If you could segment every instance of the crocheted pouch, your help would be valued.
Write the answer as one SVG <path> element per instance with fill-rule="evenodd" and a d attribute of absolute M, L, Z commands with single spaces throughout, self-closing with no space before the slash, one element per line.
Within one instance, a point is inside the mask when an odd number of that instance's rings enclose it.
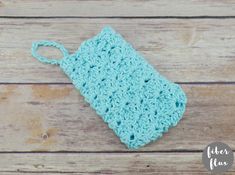
<path fill-rule="evenodd" d="M 33 43 L 32 48 L 32 55 L 40 61 L 46 63 L 59 65 L 65 73 L 71 80 L 74 85 L 80 92 L 84 96 L 85 100 L 102 118 L 128 148 L 132 149 L 136 149 L 148 143 L 161 137 L 164 132 L 168 131 L 169 128 L 176 125 L 181 118 L 185 110 L 186 102 L 186 96 L 180 86 L 171 82 L 158 73 L 141 55 L 134 50 L 132 46 L 123 39 L 121 35 L 117 33 L 110 27 L 105 27 L 99 34 L 94 37 L 83 42 L 78 50 L 73 54 L 69 55 L 68 51 L 61 45 L 52 41 L 41 41 Z M 64 56 L 61 60 L 53 59 L 49 59 L 39 55 L 36 51 L 41 46 L 53 46 L 61 50 Z"/>

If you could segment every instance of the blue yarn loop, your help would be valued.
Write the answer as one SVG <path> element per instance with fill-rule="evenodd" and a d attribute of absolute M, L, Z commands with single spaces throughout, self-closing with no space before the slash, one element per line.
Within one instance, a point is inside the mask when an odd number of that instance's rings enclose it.
<path fill-rule="evenodd" d="M 67 50 L 68 49 L 65 49 L 63 45 L 53 41 L 43 40 L 35 42 L 32 43 L 32 47 L 31 52 L 33 57 L 34 57 L 41 62 L 54 65 L 59 65 L 62 59 L 66 57 L 70 55 L 69 54 Z M 62 52 L 63 56 L 63 58 L 61 59 L 49 58 L 47 58 L 38 54 L 37 51 L 39 47 L 42 47 L 40 46 L 49 47 L 54 47 L 58 49 Z"/>

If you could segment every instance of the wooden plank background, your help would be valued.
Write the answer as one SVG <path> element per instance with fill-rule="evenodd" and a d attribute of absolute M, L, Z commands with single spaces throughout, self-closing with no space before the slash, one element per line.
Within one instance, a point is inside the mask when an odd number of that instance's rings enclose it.
<path fill-rule="evenodd" d="M 74 89 L 72 85 L 40 85 L 0 85 L 0 91 L 4 93 L 0 97 L 0 116 L 2 128 L 0 128 L 0 150 L 5 151 L 59 151 L 63 150 L 70 151 L 128 151 L 125 147 L 108 127 L 84 101 L 82 96 Z M 173 128 L 158 141 L 148 145 L 137 151 L 193 151 L 202 150 L 207 144 L 216 140 L 227 143 L 235 150 L 235 144 L 234 133 L 235 119 L 234 115 L 235 111 L 235 89 L 233 85 L 182 85 L 183 88 L 188 96 L 188 103 L 186 112 L 180 124 Z"/>
<path fill-rule="evenodd" d="M 184 0 L 174 1 L 167 0 L 149 1 L 136 0 L 116 1 L 103 0 L 99 1 L 45 0 L 32 1 L 26 0 L 19 1 L 7 0 L 0 0 L 0 174 L 12 175 L 21 173 L 34 174 L 77 174 L 81 175 L 90 174 L 141 174 L 208 174 L 201 161 L 202 151 L 206 145 L 214 141 L 221 141 L 230 145 L 235 150 L 235 27 L 235 0 L 196 0 L 188 1 Z M 180 83 L 188 96 L 188 105 L 182 121 L 163 136 L 160 140 L 135 151 L 128 150 L 85 102 L 83 98 L 57 66 L 45 65 L 33 59 L 30 53 L 31 43 L 36 40 L 47 39 L 54 40 L 63 43 L 70 53 L 76 51 L 83 41 L 97 34 L 104 25 L 111 25 L 119 32 L 162 74 L 171 80 Z M 59 51 L 46 48 L 40 50 L 41 54 L 60 57 Z M 234 166 L 225 174 L 235 174 Z"/>
<path fill-rule="evenodd" d="M 106 25 L 111 25 L 119 32 L 152 64 L 164 75 L 173 81 L 180 82 L 226 82 L 235 81 L 234 71 L 235 67 L 234 51 L 235 45 L 235 38 L 234 34 L 235 28 L 235 19 L 139 19 L 66 19 L 29 19 L 2 19 L 0 22 L 0 28 L 1 32 L 0 43 L 1 56 L 5 58 L 1 60 L 0 69 L 1 78 L 0 82 L 23 83 L 66 83 L 71 82 L 63 74 L 58 67 L 40 64 L 31 57 L 30 48 L 33 41 L 44 39 L 54 40 L 63 43 L 68 50 L 72 53 L 77 50 L 82 42 L 100 32 L 101 28 Z M 47 48 L 46 52 L 51 51 L 49 55 L 60 57 L 57 50 L 51 50 Z"/>
<path fill-rule="evenodd" d="M 82 0 L 34 0 L 23 0 L 19 1 L 11 0 L 1 0 L 0 7 L 0 16 L 26 16 L 30 17 L 35 16 L 46 17 L 50 16 L 62 17 L 60 16 L 69 17 L 127 17 L 131 16 L 138 17 L 152 17 L 181 16 L 183 17 L 188 16 L 192 17 L 197 16 L 234 16 L 235 6 L 235 0 L 179 0 L 175 1 L 169 0 L 157 0 L 159 1 L 151 0 L 94 0 L 90 0 L 86 1 Z"/>
<path fill-rule="evenodd" d="M 176 174 L 177 171 L 179 175 L 180 174 L 206 174 L 207 170 L 203 166 L 200 160 L 201 158 L 201 154 L 195 153 L 147 153 L 143 154 L 137 153 L 83 153 L 76 154 L 74 153 L 54 154 L 45 154 L 39 153 L 31 154 L 25 153 L 24 155 L 16 154 L 4 154 L 0 162 L 3 168 L 0 171 L 5 172 L 17 171 L 20 172 L 29 172 L 42 173 L 46 171 L 48 173 L 59 173 L 96 174 L 132 174 L 141 175 L 145 174 L 152 175 L 156 174 L 156 169 L 158 174 Z M 231 174 L 235 172 L 234 168 L 229 172 L 225 174 Z M 11 166 L 8 162 L 12 162 Z M 112 170 L 109 168 L 112 167 Z"/>

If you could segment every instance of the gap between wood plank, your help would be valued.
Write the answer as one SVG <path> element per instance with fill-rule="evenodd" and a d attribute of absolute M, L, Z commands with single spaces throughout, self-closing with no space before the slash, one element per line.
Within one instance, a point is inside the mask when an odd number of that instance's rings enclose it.
<path fill-rule="evenodd" d="M 38 172 L 32 171 L 0 171 L 0 173 L 17 173 L 24 174 L 22 173 L 29 174 L 29 173 L 36 174 L 40 174 L 42 173 L 55 174 L 53 173 L 58 174 L 68 174 L 66 173 L 73 174 L 78 174 L 82 173 L 87 174 L 87 173 L 91 174 L 95 174 L 95 175 L 99 174 L 103 175 L 103 172 L 99 171 L 100 172 L 96 171 L 98 172 L 86 172 L 72 171 L 74 172 L 68 171 L 36 171 Z M 180 172 L 182 171 L 173 172 L 167 171 L 165 172 L 161 171 L 161 173 L 188 173 L 192 174 L 196 173 L 194 174 L 203 173 L 207 173 L 204 171 L 196 171 L 194 172 L 190 171 L 186 171 Z M 228 171 L 230 172 L 226 172 L 228 173 L 235 172 L 235 171 Z M 112 174 L 114 173 L 109 173 Z M 107 173 L 105 174 L 107 175 Z"/>
<path fill-rule="evenodd" d="M 69 153 L 76 154 L 98 154 L 111 153 L 124 154 L 131 153 L 135 154 L 136 153 L 140 154 L 153 153 L 170 153 L 168 154 L 175 153 L 201 153 L 204 151 L 202 150 L 185 150 L 181 149 L 183 150 L 175 150 L 157 151 L 0 151 L 0 154 L 27 154 L 25 153 L 34 154 L 39 154 L 37 153 L 44 154 L 71 154 Z M 235 150 L 231 150 L 234 152 L 235 152 Z"/>
<path fill-rule="evenodd" d="M 23 154 L 27 153 L 34 154 L 40 153 L 47 154 L 62 154 L 66 153 L 81 154 L 92 154 L 97 153 L 95 154 L 112 153 L 124 154 L 129 153 L 138 153 L 142 154 L 147 153 L 200 153 L 204 151 L 202 150 L 167 150 L 165 151 L 0 151 L 0 154 Z M 234 149 L 233 151 L 235 151 Z"/>
<path fill-rule="evenodd" d="M 95 19 L 102 19 L 100 18 L 107 19 L 123 19 L 121 18 L 128 19 L 222 19 L 235 18 L 235 16 L 0 16 L 0 18 L 4 18 L 19 19 L 40 19 L 38 18 L 47 19 L 61 18 L 64 19 L 72 18 Z"/>
<path fill-rule="evenodd" d="M 26 82 L 27 83 L 21 82 L 23 83 L 11 82 L 0 82 L 0 85 L 72 85 L 72 83 L 62 82 L 51 82 L 53 83 L 48 82 L 44 82 L 34 83 L 35 82 L 30 83 Z M 234 81 L 226 82 L 221 81 L 217 82 L 173 82 L 175 83 L 185 85 L 235 85 L 235 82 Z"/>

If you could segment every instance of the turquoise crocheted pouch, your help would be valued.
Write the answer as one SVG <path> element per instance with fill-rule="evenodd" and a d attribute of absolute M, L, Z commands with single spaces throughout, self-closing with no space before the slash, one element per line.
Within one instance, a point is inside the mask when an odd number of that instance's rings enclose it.
<path fill-rule="evenodd" d="M 84 96 L 85 100 L 102 118 L 128 148 L 132 149 L 136 149 L 144 145 L 161 137 L 164 132 L 168 131 L 169 128 L 176 125 L 181 118 L 185 110 L 186 102 L 186 96 L 180 86 L 171 82 L 158 73 L 140 54 L 136 52 L 131 45 L 124 40 L 122 36 L 109 27 L 105 27 L 99 34 L 94 37 L 83 42 L 80 47 L 75 53 L 70 55 L 64 47 L 56 42 L 48 41 L 41 41 L 33 43 L 32 48 L 32 55 L 40 61 L 46 63 L 59 65 L 65 73 L 71 80 L 74 85 L 80 92 Z M 36 53 L 39 46 L 53 46 L 60 49 L 64 56 L 61 60 L 48 59 Z"/>

